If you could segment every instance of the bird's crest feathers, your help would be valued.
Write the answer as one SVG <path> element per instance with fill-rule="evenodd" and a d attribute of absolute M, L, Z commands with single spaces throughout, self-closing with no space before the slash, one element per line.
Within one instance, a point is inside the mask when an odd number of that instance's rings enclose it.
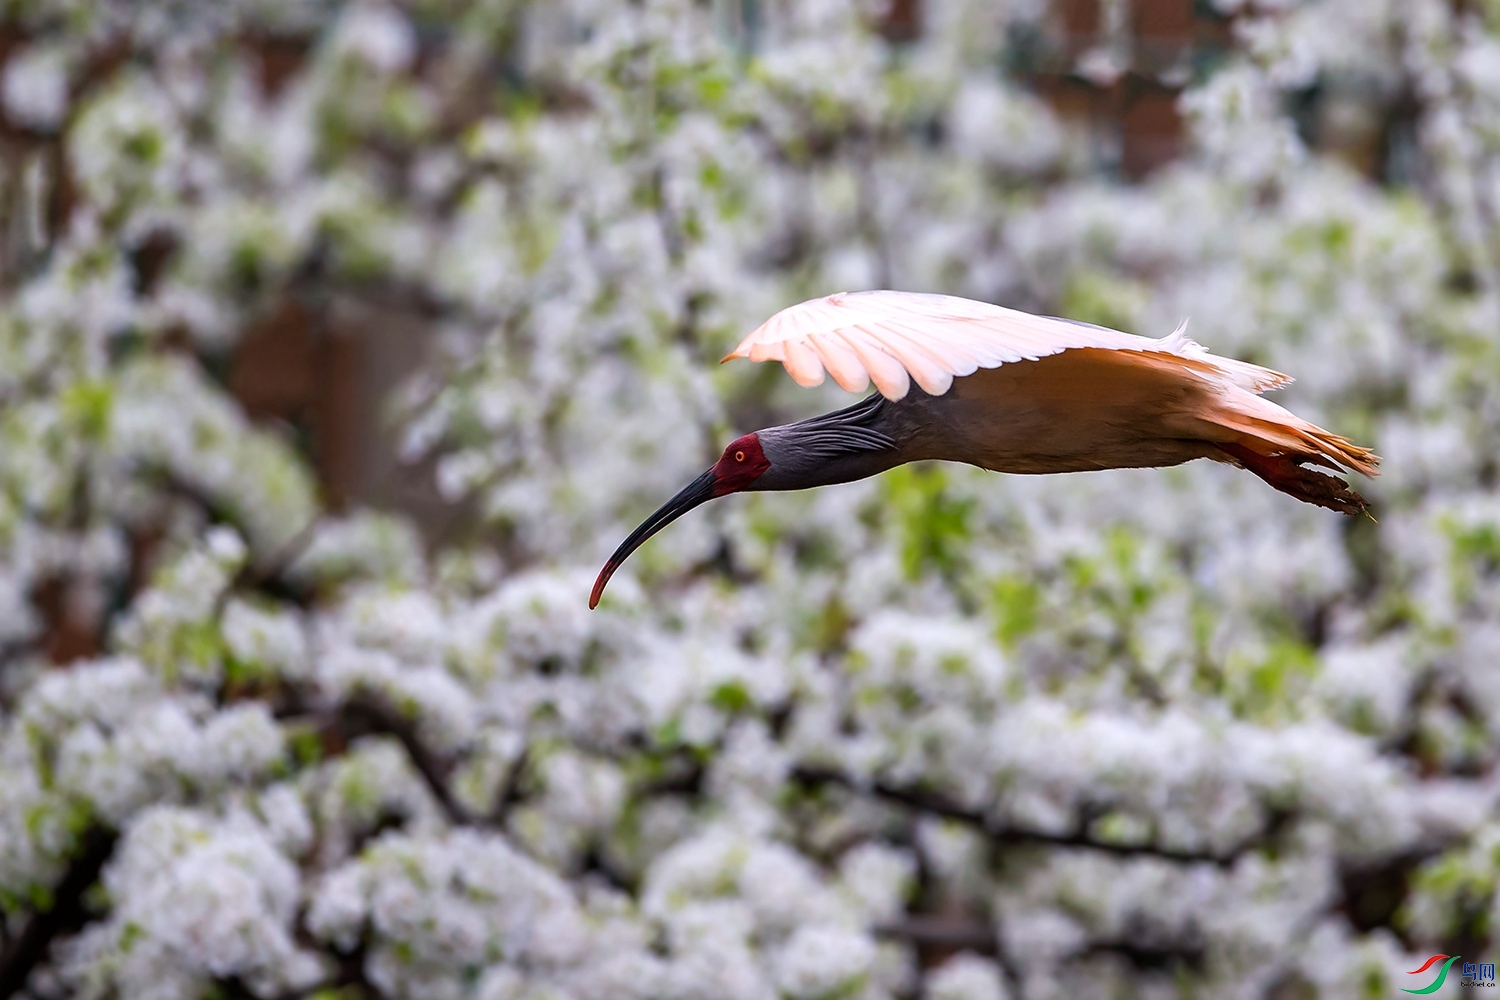
<path fill-rule="evenodd" d="M 799 422 L 796 426 L 801 432 L 798 446 L 804 454 L 825 460 L 856 453 L 888 451 L 896 448 L 896 441 L 877 426 L 881 410 L 885 403 L 884 397 L 876 394 L 844 409 Z"/>

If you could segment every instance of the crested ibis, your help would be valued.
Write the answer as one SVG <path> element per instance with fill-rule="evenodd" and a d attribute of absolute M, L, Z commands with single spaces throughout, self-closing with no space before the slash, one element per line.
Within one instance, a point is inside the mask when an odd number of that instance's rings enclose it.
<path fill-rule="evenodd" d="M 783 309 L 750 334 L 726 359 L 777 360 L 801 386 L 820 385 L 827 371 L 844 390 L 862 392 L 872 381 L 878 391 L 850 407 L 801 421 L 751 432 L 731 441 L 716 464 L 671 498 L 626 538 L 604 565 L 591 592 L 590 607 L 595 608 L 611 575 L 634 550 L 665 525 L 708 500 L 737 492 L 796 490 L 857 480 L 915 460 L 948 460 L 1006 473 L 1052 473 L 1132 467 L 1164 467 L 1204 458 L 1243 467 L 1292 497 L 1347 514 L 1363 513 L 1368 504 L 1343 481 L 1306 466 L 1376 475 L 1379 457 L 1261 397 L 1260 393 L 1287 384 L 1291 377 L 1247 362 L 1214 356 L 1185 335 L 1185 323 L 1167 337 L 1154 339 L 946 295 L 869 291 L 834 294 Z"/>

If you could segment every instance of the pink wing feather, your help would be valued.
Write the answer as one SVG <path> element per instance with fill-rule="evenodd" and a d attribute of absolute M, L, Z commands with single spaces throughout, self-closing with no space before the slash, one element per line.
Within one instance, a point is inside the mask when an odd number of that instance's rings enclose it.
<path fill-rule="evenodd" d="M 862 392 L 871 381 L 888 399 L 904 398 L 913 379 L 927 394 L 942 395 L 956 378 L 972 374 L 975 370 L 1049 356 L 1070 349 L 1089 348 L 1164 353 L 1191 359 L 1234 385 L 1258 393 L 1291 382 L 1286 375 L 1242 361 L 1217 358 L 1185 335 L 1185 323 L 1169 336 L 1156 340 L 1086 324 L 1031 314 L 960 297 L 891 291 L 838 293 L 795 305 L 776 313 L 727 356 L 781 361 L 798 384 L 812 386 L 823 382 L 825 367 L 843 389 Z"/>

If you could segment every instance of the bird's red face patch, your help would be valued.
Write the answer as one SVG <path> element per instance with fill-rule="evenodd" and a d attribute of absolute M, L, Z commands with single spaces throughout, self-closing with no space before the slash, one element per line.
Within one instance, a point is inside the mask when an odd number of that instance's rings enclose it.
<path fill-rule="evenodd" d="M 713 495 L 717 497 L 744 490 L 770 467 L 761 447 L 757 434 L 751 433 L 740 437 L 730 443 L 713 469 L 715 480 Z"/>

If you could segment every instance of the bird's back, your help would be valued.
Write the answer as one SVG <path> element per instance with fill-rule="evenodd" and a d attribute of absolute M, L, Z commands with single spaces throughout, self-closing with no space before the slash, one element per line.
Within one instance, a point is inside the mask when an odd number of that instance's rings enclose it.
<path fill-rule="evenodd" d="M 1174 465 L 1211 454 L 1213 446 L 1204 440 L 1204 414 L 1213 411 L 1219 386 L 1159 354 L 1085 348 L 1065 351 L 1050 357 L 985 369 L 955 380 L 950 391 L 939 397 L 913 392 L 898 404 L 922 415 L 912 423 L 928 428 L 914 435 L 913 450 L 922 457 L 964 462 L 995 471 L 1011 473 L 1047 473 Z"/>

